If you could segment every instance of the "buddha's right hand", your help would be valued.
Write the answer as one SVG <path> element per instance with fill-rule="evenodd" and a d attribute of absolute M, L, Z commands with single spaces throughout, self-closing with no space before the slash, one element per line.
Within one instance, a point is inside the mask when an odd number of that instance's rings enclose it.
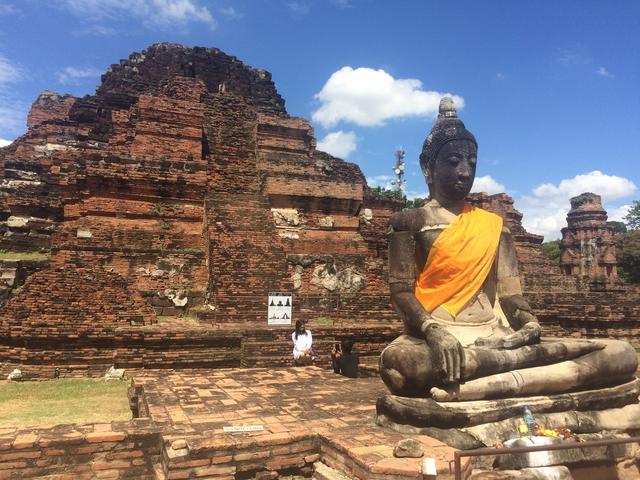
<path fill-rule="evenodd" d="M 456 338 L 444 328 L 436 324 L 431 324 L 424 330 L 426 342 L 432 352 L 435 369 L 440 375 L 444 384 L 458 383 L 462 378 L 462 373 L 464 368 L 465 358 L 464 350 L 462 346 Z"/>
<path fill-rule="evenodd" d="M 475 341 L 474 346 L 495 349 L 514 349 L 531 344 L 538 343 L 540 335 L 540 325 L 535 321 L 526 323 L 520 330 L 503 337 L 483 337 L 479 338 Z"/>

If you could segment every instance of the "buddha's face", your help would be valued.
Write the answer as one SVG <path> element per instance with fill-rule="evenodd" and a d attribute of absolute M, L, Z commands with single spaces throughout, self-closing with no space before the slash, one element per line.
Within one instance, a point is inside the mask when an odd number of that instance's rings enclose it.
<path fill-rule="evenodd" d="M 441 203 L 446 203 L 463 199 L 470 191 L 474 182 L 477 157 L 477 147 L 473 142 L 466 140 L 454 140 L 445 144 L 440 150 L 433 166 L 427 174 L 427 180 L 433 190 L 432 196 Z"/>

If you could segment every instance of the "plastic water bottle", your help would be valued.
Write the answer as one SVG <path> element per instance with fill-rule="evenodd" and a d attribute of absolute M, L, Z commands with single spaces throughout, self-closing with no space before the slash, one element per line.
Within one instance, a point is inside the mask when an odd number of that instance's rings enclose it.
<path fill-rule="evenodd" d="M 523 419 L 529 431 L 529 435 L 534 435 L 535 431 L 535 422 L 531 411 L 529 407 L 528 406 L 524 406 L 523 413 Z"/>

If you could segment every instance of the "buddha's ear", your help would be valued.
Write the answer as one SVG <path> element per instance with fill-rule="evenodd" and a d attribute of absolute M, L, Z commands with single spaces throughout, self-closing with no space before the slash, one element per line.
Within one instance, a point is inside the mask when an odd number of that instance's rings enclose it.
<path fill-rule="evenodd" d="M 427 184 L 431 184 L 432 183 L 432 179 L 431 170 L 428 168 L 427 168 L 422 169 L 422 170 L 425 180 Z"/>

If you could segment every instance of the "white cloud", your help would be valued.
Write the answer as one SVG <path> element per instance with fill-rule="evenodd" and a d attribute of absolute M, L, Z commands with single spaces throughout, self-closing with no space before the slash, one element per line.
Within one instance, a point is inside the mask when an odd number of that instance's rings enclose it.
<path fill-rule="evenodd" d="M 287 7 L 292 15 L 299 17 L 305 16 L 309 14 L 311 9 L 311 5 L 309 1 L 305 0 L 292 0 L 286 4 Z"/>
<path fill-rule="evenodd" d="M 0 148 L 1 148 L 10 144 L 13 141 L 2 139 L 0 137 Z"/>
<path fill-rule="evenodd" d="M 0 84 L 5 83 L 18 81 L 22 76 L 22 70 L 17 66 L 13 64 L 4 56 L 0 54 Z"/>
<path fill-rule="evenodd" d="M 74 85 L 85 79 L 99 77 L 102 72 L 101 70 L 91 67 L 80 67 L 68 66 L 55 73 L 58 83 L 65 85 Z"/>
<path fill-rule="evenodd" d="M 340 158 L 345 159 L 357 149 L 357 139 L 356 135 L 353 131 L 345 132 L 340 130 L 338 131 L 329 133 L 322 139 L 318 141 L 317 146 L 318 149 Z"/>
<path fill-rule="evenodd" d="M 547 183 L 534 188 L 531 195 L 524 196 L 517 201 L 517 207 L 523 214 L 523 225 L 529 232 L 544 235 L 546 241 L 560 238 L 560 229 L 566 226 L 566 216 L 570 208 L 570 198 L 585 192 L 590 192 L 601 195 L 605 210 L 608 202 L 634 195 L 637 191 L 636 185 L 630 180 L 623 177 L 605 174 L 599 171 L 593 171 L 585 174 L 581 174 L 569 179 L 564 179 L 556 185 Z M 613 220 L 620 218 L 618 209 L 614 209 L 608 217 Z"/>
<path fill-rule="evenodd" d="M 64 5 L 73 14 L 89 20 L 108 18 L 118 18 L 133 17 L 139 19 L 146 27 L 165 29 L 176 26 L 184 26 L 192 22 L 201 22 L 214 29 L 216 22 L 207 7 L 201 6 L 194 0 L 63 0 Z"/>
<path fill-rule="evenodd" d="M 29 108 L 29 106 L 23 102 L 7 98 L 0 93 L 0 131 L 3 135 L 12 134 L 18 134 L 25 131 L 26 124 L 26 119 Z"/>
<path fill-rule="evenodd" d="M 621 206 L 615 207 L 607 211 L 609 221 L 616 221 L 625 222 L 624 218 L 629 212 L 632 206 L 631 204 L 626 204 Z"/>
<path fill-rule="evenodd" d="M 13 92 L 9 85 L 23 79 L 25 75 L 23 69 L 13 63 L 4 56 L 0 54 L 0 131 L 2 135 L 17 134 L 23 131 L 26 124 L 26 120 L 27 112 L 29 107 L 23 102 L 16 99 L 12 96 Z"/>
<path fill-rule="evenodd" d="M 584 52 L 582 47 L 578 46 L 571 48 L 560 48 L 556 49 L 556 61 L 560 63 L 568 66 L 572 66 L 585 65 L 591 62 L 591 58 Z"/>
<path fill-rule="evenodd" d="M 12 4 L 11 4 L 4 3 L 0 4 L 0 15 L 10 15 L 15 14 L 20 12 L 20 10 Z"/>
<path fill-rule="evenodd" d="M 376 176 L 366 177 L 366 180 L 369 187 L 380 187 L 388 189 L 394 188 L 391 182 L 396 177 L 389 175 L 378 175 Z"/>
<path fill-rule="evenodd" d="M 105 25 L 94 24 L 96 25 L 90 25 L 86 27 L 74 30 L 72 34 L 79 36 L 92 36 L 105 37 L 112 36 L 116 34 L 116 30 L 114 28 L 103 26 Z"/>
<path fill-rule="evenodd" d="M 596 70 L 596 72 L 597 74 L 604 77 L 613 77 L 613 76 L 605 67 L 601 66 Z"/>
<path fill-rule="evenodd" d="M 493 194 L 506 192 L 506 187 L 488 175 L 475 178 L 474 183 L 471 190 L 473 192 L 483 192 L 487 193 L 491 195 Z"/>
<path fill-rule="evenodd" d="M 405 194 L 408 200 L 413 200 L 417 198 L 424 198 L 422 199 L 428 198 L 428 191 L 412 191 L 414 190 L 405 192 Z"/>
<path fill-rule="evenodd" d="M 416 79 L 395 79 L 382 69 L 376 70 L 364 67 L 356 68 L 345 66 L 332 74 L 315 98 L 321 102 L 320 108 L 312 113 L 313 120 L 328 128 L 334 126 L 341 121 L 351 122 L 361 126 L 380 126 L 390 119 L 412 116 L 431 117 L 437 115 L 440 98 L 450 94 L 423 90 L 421 81 Z M 463 97 L 453 96 L 455 105 L 461 109 L 464 105 Z"/>
<path fill-rule="evenodd" d="M 533 192 L 537 197 L 548 198 L 556 200 L 567 199 L 585 192 L 592 192 L 602 196 L 605 199 L 612 200 L 625 197 L 630 195 L 636 191 L 636 185 L 631 181 L 623 177 L 607 175 L 597 170 L 585 174 L 577 175 L 574 178 L 562 180 L 557 186 L 549 183 L 543 184 L 535 188 Z"/>
<path fill-rule="evenodd" d="M 523 213 L 523 218 L 522 222 L 524 227 L 528 232 L 538 234 L 544 236 L 544 241 L 550 241 L 561 237 L 561 229 L 566 226 L 566 216 L 570 208 L 568 207 L 554 205 L 534 204 L 530 203 L 526 197 L 517 202 L 516 208 Z M 569 203 L 567 198 L 567 204 Z"/>
<path fill-rule="evenodd" d="M 224 16 L 233 19 L 239 19 L 243 17 L 243 15 L 236 10 L 236 9 L 232 7 L 228 7 L 226 8 L 221 8 L 220 13 Z"/>

